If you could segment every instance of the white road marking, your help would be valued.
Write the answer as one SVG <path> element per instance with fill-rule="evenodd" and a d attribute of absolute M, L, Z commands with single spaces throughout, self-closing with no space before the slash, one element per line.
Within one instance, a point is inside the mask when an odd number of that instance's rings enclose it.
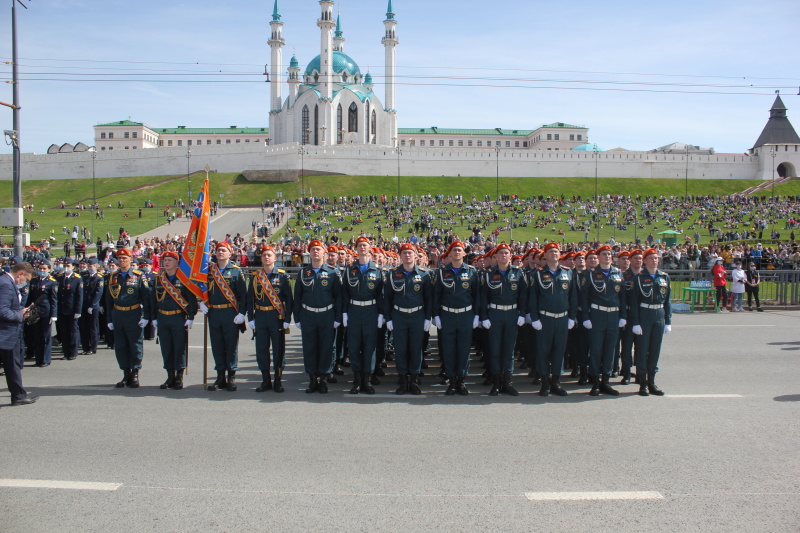
<path fill-rule="evenodd" d="M 0 487 L 15 488 L 34 488 L 57 489 L 82 490 L 107 491 L 115 491 L 123 484 L 119 483 L 85 482 L 74 481 L 52 480 L 13 479 L 0 479 Z"/>
<path fill-rule="evenodd" d="M 679 325 L 675 327 L 679 329 L 688 328 L 707 328 L 712 327 L 716 328 L 721 327 L 730 327 L 734 328 L 751 327 L 775 327 L 775 324 L 746 324 L 742 325 L 738 324 L 708 324 L 704 325 L 694 324 L 689 324 L 685 325 Z"/>
<path fill-rule="evenodd" d="M 666 394 L 665 398 L 691 399 L 698 398 L 743 398 L 744 396 L 740 394 L 673 394 Z"/>
<path fill-rule="evenodd" d="M 531 501 L 561 501 L 570 500 L 574 501 L 581 500 L 640 500 L 665 499 L 661 493 L 653 491 L 613 491 L 611 492 L 529 492 L 525 493 L 525 497 Z"/>

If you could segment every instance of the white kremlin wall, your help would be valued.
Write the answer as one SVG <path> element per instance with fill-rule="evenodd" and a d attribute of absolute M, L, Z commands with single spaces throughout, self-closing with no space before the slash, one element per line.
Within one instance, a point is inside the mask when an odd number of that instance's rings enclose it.
<path fill-rule="evenodd" d="M 216 172 L 240 172 L 247 170 L 305 169 L 354 175 L 398 175 L 398 160 L 400 174 L 408 176 L 467 176 L 494 177 L 498 174 L 505 177 L 595 177 L 595 169 L 598 177 L 638 178 L 685 178 L 687 170 L 686 155 L 642 152 L 591 152 L 514 149 L 500 150 L 499 154 L 493 149 L 441 149 L 414 147 L 402 147 L 399 153 L 392 147 L 362 145 L 316 146 L 306 145 L 302 159 L 297 144 L 271 145 L 216 145 L 192 147 L 188 161 L 191 173 L 201 170 L 207 165 Z M 162 148 L 96 152 L 95 177 L 123 177 L 185 174 L 187 170 L 187 148 Z M 760 162 L 758 155 L 726 155 L 689 155 L 688 177 L 694 179 L 772 179 L 771 161 Z M 60 154 L 21 154 L 21 175 L 23 180 L 40 180 L 92 178 L 92 158 L 90 152 Z M 0 179 L 10 180 L 12 172 L 11 155 L 0 155 Z"/>

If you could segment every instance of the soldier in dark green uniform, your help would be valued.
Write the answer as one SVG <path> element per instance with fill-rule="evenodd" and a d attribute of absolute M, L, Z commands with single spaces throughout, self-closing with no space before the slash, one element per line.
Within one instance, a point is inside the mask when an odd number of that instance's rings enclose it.
<path fill-rule="evenodd" d="M 430 276 L 416 265 L 417 253 L 415 246 L 409 243 L 405 243 L 400 246 L 400 258 L 402 263 L 388 272 L 388 278 L 384 288 L 385 308 L 384 314 L 387 318 L 387 330 L 392 331 L 399 388 L 395 389 L 397 394 L 404 394 L 410 392 L 415 395 L 421 394 L 417 379 L 421 371 L 423 334 L 430 329 L 432 308 L 431 292 L 432 288 Z"/>
<path fill-rule="evenodd" d="M 156 275 L 152 270 L 152 260 L 145 258 L 140 258 L 138 261 L 138 265 L 144 276 L 147 280 L 148 284 L 152 289 L 156 276 Z M 150 322 L 144 329 L 143 334 L 144 340 L 151 340 L 155 339 L 156 333 L 156 326 Z"/>
<path fill-rule="evenodd" d="M 36 262 L 36 276 L 30 281 L 29 302 L 36 302 L 42 295 L 46 296 L 39 305 L 42 314 L 40 320 L 34 324 L 25 326 L 25 334 L 31 341 L 28 346 L 35 358 L 37 367 L 44 368 L 50 366 L 52 358 L 52 327 L 58 318 L 58 282 L 50 273 L 51 264 L 46 258 Z"/>
<path fill-rule="evenodd" d="M 167 380 L 159 388 L 164 389 L 173 388 L 178 391 L 183 388 L 183 377 L 186 366 L 188 330 L 192 327 L 193 321 L 198 309 L 196 296 L 176 277 L 180 259 L 178 254 L 172 250 L 161 254 L 161 267 L 159 273 L 152 282 L 150 304 L 150 319 L 157 332 L 164 364 L 164 368 L 167 372 Z"/>
<path fill-rule="evenodd" d="M 308 246 L 312 266 L 299 269 L 294 289 L 294 315 L 296 325 L 301 331 L 305 371 L 309 375 L 310 383 L 305 393 L 317 392 L 324 394 L 329 391 L 324 377 L 332 371 L 332 351 L 334 331 L 341 324 L 342 316 L 342 298 L 341 281 L 337 268 L 324 264 L 326 247 L 320 240 L 312 240 Z"/>
<path fill-rule="evenodd" d="M 78 327 L 78 320 L 81 316 L 83 303 L 83 281 L 80 275 L 74 272 L 74 268 L 77 262 L 66 261 L 64 273 L 58 281 L 58 298 L 59 302 L 58 309 L 62 349 L 65 360 L 73 360 L 77 358 L 80 339 Z"/>
<path fill-rule="evenodd" d="M 489 394 L 495 397 L 500 391 L 512 396 L 517 396 L 518 392 L 511 382 L 514 366 L 514 349 L 518 327 L 524 324 L 527 311 L 527 282 L 520 267 L 510 265 L 512 254 L 508 245 L 502 242 L 492 252 L 497 264 L 483 273 L 481 277 L 480 316 L 483 328 L 488 330 L 490 377 L 492 381 L 492 387 Z"/>
<path fill-rule="evenodd" d="M 569 330 L 575 326 L 577 317 L 578 297 L 577 285 L 572 271 L 559 265 L 560 250 L 557 242 L 550 242 L 544 246 L 545 267 L 531 274 L 529 294 L 529 310 L 533 328 L 536 332 L 538 361 L 537 366 L 541 376 L 542 384 L 538 395 L 547 397 L 550 392 L 565 397 L 567 393 L 559 384 Z"/>
<path fill-rule="evenodd" d="M 619 384 L 626 385 L 630 383 L 632 368 L 634 365 L 633 350 L 634 344 L 634 336 L 630 322 L 621 332 L 621 345 L 620 350 L 622 379 Z M 632 303 L 633 293 L 632 293 L 634 278 L 641 272 L 642 264 L 642 250 L 636 249 L 630 252 L 629 257 L 629 267 L 623 272 L 623 276 L 625 284 L 625 298 L 629 316 Z"/>
<path fill-rule="evenodd" d="M 590 362 L 589 375 L 595 379 L 590 395 L 597 396 L 600 392 L 615 396 L 620 394 L 608 384 L 612 371 L 615 349 L 619 336 L 619 328 L 626 326 L 627 311 L 625 306 L 624 285 L 622 273 L 612 265 L 612 251 L 610 245 L 603 245 L 597 249 L 599 263 L 597 267 L 586 272 L 586 281 L 582 295 L 581 305 L 584 327 L 590 330 Z"/>
<path fill-rule="evenodd" d="M 456 239 L 450 245 L 444 255 L 449 257 L 450 263 L 439 270 L 436 282 L 433 286 L 433 324 L 437 327 L 444 366 L 445 376 L 450 382 L 445 394 L 450 396 L 457 394 L 464 396 L 470 394 L 464 382 L 468 374 L 470 350 L 473 330 L 479 325 L 479 313 L 480 284 L 477 269 L 464 263 L 465 245 Z"/>
<path fill-rule="evenodd" d="M 262 392 L 272 389 L 279 393 L 283 393 L 282 376 L 285 363 L 285 331 L 289 329 L 293 305 L 293 298 L 289 276 L 282 270 L 275 268 L 276 254 L 272 246 L 262 246 L 261 251 L 262 270 L 253 272 L 248 289 L 248 306 L 247 313 L 249 324 L 255 335 L 256 353 L 257 364 L 262 375 L 262 382 L 255 392 Z M 275 379 L 273 384 L 270 370 L 270 344 L 272 350 Z"/>
<path fill-rule="evenodd" d="M 650 248 L 643 253 L 645 268 L 634 278 L 631 302 L 631 320 L 634 325 L 632 329 L 636 337 L 636 364 L 637 380 L 640 386 L 639 394 L 646 397 L 650 394 L 661 396 L 665 393 L 655 385 L 655 381 L 663 336 L 671 332 L 671 306 L 670 302 L 671 288 L 669 275 L 658 269 L 659 258 L 657 250 Z"/>
<path fill-rule="evenodd" d="M 200 311 L 208 315 L 209 334 L 217 377 L 215 384 L 207 386 L 209 391 L 225 388 L 229 391 L 236 391 L 235 375 L 238 368 L 238 344 L 240 331 L 243 331 L 247 304 L 247 289 L 244 275 L 239 267 L 230 261 L 233 247 L 226 242 L 218 242 L 215 249 L 216 263 L 209 264 L 207 303 L 199 302 Z M 227 370 L 227 381 L 225 374 Z"/>
<path fill-rule="evenodd" d="M 131 269 L 132 255 L 130 250 L 123 248 L 117 251 L 118 271 L 111 275 L 107 285 L 107 294 L 106 303 L 108 327 L 115 335 L 115 352 L 120 369 L 124 372 L 123 380 L 116 384 L 117 389 L 127 385 L 133 388 L 139 387 L 138 374 L 142 364 L 143 327 L 147 324 L 150 311 L 149 285 L 139 269 Z"/>
<path fill-rule="evenodd" d="M 97 353 L 99 320 L 99 311 L 104 290 L 104 281 L 103 277 L 97 274 L 97 259 L 94 256 L 86 261 L 86 269 L 82 273 L 84 292 L 82 312 L 79 322 L 83 352 L 83 355 Z"/>
<path fill-rule="evenodd" d="M 383 273 L 370 258 L 371 246 L 369 240 L 364 236 L 357 238 L 356 247 L 358 255 L 357 263 L 346 268 L 343 277 L 344 296 L 343 303 L 343 326 L 346 330 L 350 362 L 354 373 L 353 386 L 349 393 L 354 394 L 361 392 L 374 395 L 375 391 L 371 383 L 371 377 L 376 365 L 375 357 L 378 329 L 382 327 L 384 322 L 383 307 Z"/>

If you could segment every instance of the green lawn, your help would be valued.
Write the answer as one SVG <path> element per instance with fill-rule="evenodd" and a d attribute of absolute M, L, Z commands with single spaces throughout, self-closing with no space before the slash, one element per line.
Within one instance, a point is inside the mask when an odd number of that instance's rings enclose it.
<path fill-rule="evenodd" d="M 34 211 L 25 213 L 27 220 L 33 220 L 40 224 L 40 230 L 31 232 L 31 240 L 35 242 L 53 233 L 60 244 L 63 240 L 62 226 L 70 228 L 76 224 L 92 229 L 93 240 L 110 232 L 114 237 L 121 226 L 132 234 L 143 233 L 165 222 L 162 210 L 178 199 L 187 200 L 189 184 L 184 175 L 116 178 L 45 181 L 27 181 L 23 183 L 23 204 L 34 204 Z M 441 194 L 446 196 L 460 194 L 468 199 L 475 195 L 478 199 L 489 193 L 493 198 L 498 187 L 501 194 L 514 194 L 522 198 L 542 196 L 578 195 L 587 198 L 595 195 L 595 185 L 599 194 L 646 195 L 684 195 L 686 181 L 679 179 L 564 178 L 535 178 L 425 177 L 400 177 L 399 184 L 401 195 Z M 313 196 L 397 195 L 398 178 L 389 176 L 307 176 L 295 183 L 249 183 L 238 173 L 210 174 L 211 200 L 220 200 L 223 205 L 250 205 L 277 198 L 280 192 L 284 199 L 298 198 L 302 186 Z M 700 195 L 728 195 L 758 184 L 756 180 L 689 180 L 689 193 Z M 94 193 L 105 213 L 105 220 L 95 219 L 90 211 L 81 211 L 81 217 L 65 217 L 66 211 L 72 211 L 77 202 L 90 203 Z M 520 228 L 514 230 L 514 240 L 540 239 L 561 239 L 552 227 L 542 229 Z M 635 233 L 643 237 L 653 229 L 619 232 L 610 227 L 600 228 L 600 239 L 633 240 Z M 776 187 L 776 194 L 800 194 L 800 181 L 793 181 Z M 1 181 L 2 207 L 10 206 L 12 194 L 10 181 Z M 355 225 L 353 233 L 372 232 L 375 221 L 364 214 L 362 225 Z M 582 232 L 570 232 L 564 222 L 555 228 L 564 230 L 566 242 L 583 240 Z M 192 194 L 196 196 L 204 177 L 201 173 L 191 176 Z M 350 217 L 339 223 L 334 215 L 328 219 L 335 226 L 351 225 Z M 142 218 L 138 218 L 138 209 L 151 200 L 157 207 L 143 210 Z M 511 240 L 511 232 L 501 232 L 500 239 Z M 454 226 L 456 231 L 464 234 L 466 227 Z M 707 232 L 700 231 L 703 242 L 708 240 Z M 58 208 L 62 200 L 66 202 L 67 210 Z M 119 201 L 123 201 L 124 209 L 116 208 Z M 771 188 L 761 192 L 769 196 Z M 511 214 L 501 212 L 501 219 Z M 594 230 L 590 238 L 595 238 L 597 234 Z M 38 213 L 44 207 L 45 214 Z M 342 235 L 349 238 L 351 232 Z"/>

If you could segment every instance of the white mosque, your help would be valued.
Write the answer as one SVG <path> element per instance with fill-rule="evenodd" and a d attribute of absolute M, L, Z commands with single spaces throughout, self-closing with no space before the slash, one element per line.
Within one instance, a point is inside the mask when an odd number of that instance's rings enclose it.
<path fill-rule="evenodd" d="M 332 0 L 320 0 L 321 15 L 317 22 L 320 32 L 320 54 L 311 60 L 302 74 L 297 57 L 291 57 L 288 69 L 289 95 L 284 99 L 282 92 L 284 84 L 283 48 L 285 44 L 278 0 L 275 0 L 268 43 L 271 48 L 271 88 L 269 130 L 273 145 L 294 142 L 319 146 L 342 144 L 365 144 L 394 145 L 397 137 L 397 112 L 395 108 L 396 72 L 397 23 L 390 0 L 384 22 L 385 32 L 382 42 L 385 48 L 385 88 L 384 105 L 376 96 L 370 72 L 362 73 L 358 65 L 344 50 L 344 39 L 339 16 L 334 21 Z"/>

